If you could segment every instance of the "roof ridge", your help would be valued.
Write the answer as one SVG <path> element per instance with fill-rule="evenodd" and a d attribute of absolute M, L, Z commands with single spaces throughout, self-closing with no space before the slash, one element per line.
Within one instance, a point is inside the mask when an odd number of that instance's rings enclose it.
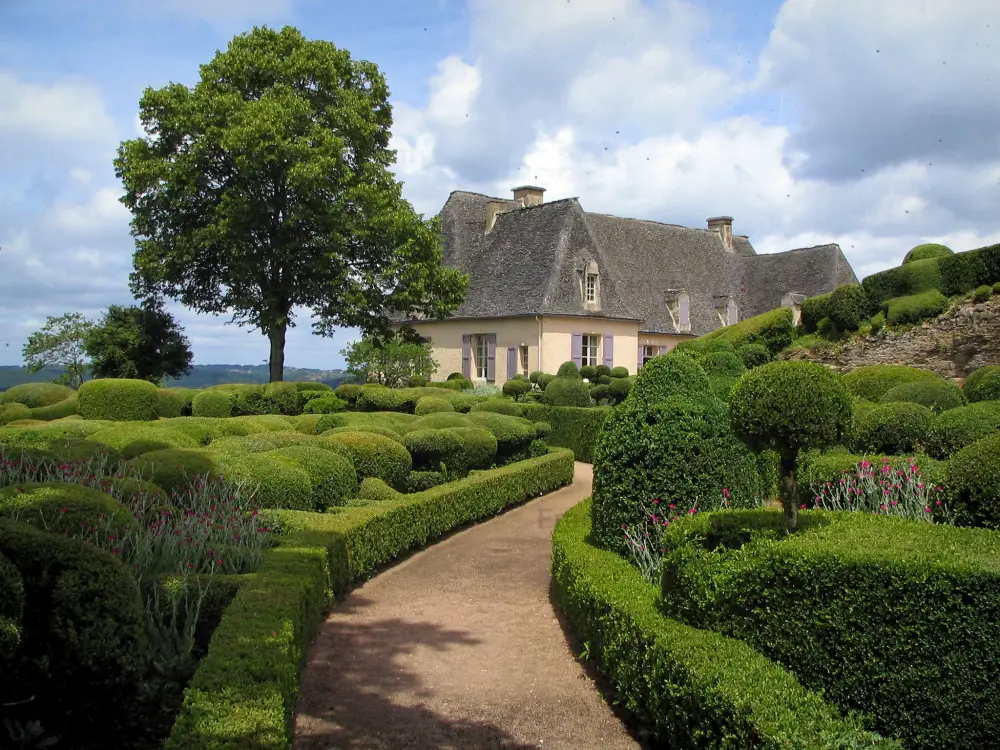
<path fill-rule="evenodd" d="M 835 242 L 829 242 L 816 245 L 804 247 L 794 248 L 773 253 L 766 253 L 766 255 L 777 255 L 787 253 L 833 247 L 839 247 L 839 244 Z"/>
<path fill-rule="evenodd" d="M 692 227 L 669 222 L 658 221 L 656 220 L 631 217 L 625 217 L 598 212 L 585 212 L 586 214 L 591 215 L 610 218 L 622 221 L 636 222 L 652 224 L 673 228 L 678 228 L 692 231 L 716 233 L 715 230 L 704 227 Z M 733 235 L 747 238 L 745 235 Z"/>
<path fill-rule="evenodd" d="M 513 198 L 501 198 L 473 191 L 463 190 L 454 190 L 449 194 L 449 198 L 457 194 L 460 194 L 484 198 L 492 200 L 507 202 L 513 202 Z"/>

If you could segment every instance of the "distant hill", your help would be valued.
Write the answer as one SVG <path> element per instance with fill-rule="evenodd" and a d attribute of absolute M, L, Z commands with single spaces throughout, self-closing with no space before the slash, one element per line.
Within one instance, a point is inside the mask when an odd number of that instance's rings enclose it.
<path fill-rule="evenodd" d="M 254 365 L 241 365 L 213 364 L 211 365 L 195 365 L 189 375 L 179 379 L 173 379 L 163 383 L 167 387 L 201 388 L 223 383 L 266 384 L 269 378 L 269 372 L 266 364 Z M 15 366 L 0 366 L 0 391 L 28 382 L 50 382 L 63 373 L 61 368 L 45 368 L 35 373 L 28 373 L 24 368 Z M 328 370 L 286 367 L 284 373 L 285 381 L 311 381 L 320 382 L 335 387 L 350 377 L 340 369 Z"/>

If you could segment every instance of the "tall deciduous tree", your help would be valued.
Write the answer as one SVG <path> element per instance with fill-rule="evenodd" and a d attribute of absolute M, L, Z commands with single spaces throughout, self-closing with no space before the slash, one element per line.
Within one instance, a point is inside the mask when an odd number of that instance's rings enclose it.
<path fill-rule="evenodd" d="M 21 350 L 26 369 L 33 374 L 48 366 L 64 367 L 66 371 L 55 380 L 59 383 L 77 389 L 83 381 L 89 368 L 84 343 L 87 335 L 93 326 L 92 322 L 79 313 L 68 313 L 57 317 L 49 316 L 41 330 L 30 335 L 27 342 Z"/>
<path fill-rule="evenodd" d="M 308 41 L 295 29 L 272 30 L 264 27 L 236 37 L 201 70 L 201 79 L 192 89 L 178 83 L 145 91 L 140 102 L 140 118 L 148 136 L 122 143 L 114 166 L 125 187 L 123 202 L 133 213 L 132 232 L 137 241 L 131 285 L 135 296 L 165 295 L 201 312 L 232 314 L 231 322 L 258 328 L 270 341 L 270 380 L 282 380 L 285 338 L 295 308 L 309 308 L 316 317 L 315 333 L 329 336 L 336 327 L 359 327 L 372 335 L 387 336 L 394 313 L 443 318 L 461 304 L 468 278 L 443 266 L 439 220 L 424 220 L 401 196 L 401 187 L 389 170 L 396 156 L 389 146 L 391 114 L 386 83 L 375 64 L 352 60 L 349 53 L 323 41 Z"/>
<path fill-rule="evenodd" d="M 90 331 L 85 342 L 86 350 L 92 359 L 92 368 L 96 378 L 133 378 L 159 383 L 166 377 L 179 378 L 190 373 L 193 355 L 188 341 L 174 317 L 157 301 L 149 301 L 140 306 L 125 307 L 113 305 L 108 308 L 99 324 Z"/>

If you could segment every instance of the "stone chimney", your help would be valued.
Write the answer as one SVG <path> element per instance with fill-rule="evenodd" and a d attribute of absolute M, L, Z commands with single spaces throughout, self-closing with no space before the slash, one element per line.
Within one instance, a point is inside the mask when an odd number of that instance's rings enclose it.
<path fill-rule="evenodd" d="M 543 204 L 543 198 L 544 188 L 533 186 L 522 186 L 513 189 L 514 200 L 524 208 Z"/>
<path fill-rule="evenodd" d="M 707 221 L 709 230 L 717 232 L 721 237 L 726 250 L 732 252 L 733 250 L 733 235 L 732 230 L 733 218 L 728 216 L 711 217 Z"/>
<path fill-rule="evenodd" d="M 485 234 L 489 234 L 492 230 L 496 222 L 497 217 L 501 214 L 509 210 L 507 203 L 503 201 L 494 200 L 488 202 L 486 207 L 485 228 Z"/>

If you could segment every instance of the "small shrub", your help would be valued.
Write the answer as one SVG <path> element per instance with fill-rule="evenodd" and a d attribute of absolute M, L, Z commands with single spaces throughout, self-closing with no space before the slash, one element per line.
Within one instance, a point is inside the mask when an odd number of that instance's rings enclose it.
<path fill-rule="evenodd" d="M 500 463 L 524 451 L 536 436 L 536 432 L 533 424 L 527 420 L 489 412 L 470 412 L 467 418 L 472 426 L 485 428 L 493 434 L 497 441 L 497 447 L 496 454 Z"/>
<path fill-rule="evenodd" d="M 738 380 L 738 377 L 728 376 L 715 376 L 710 378 L 710 385 L 713 395 L 719 400 L 728 404 L 731 396 L 732 390 Z"/>
<path fill-rule="evenodd" d="M 993 295 L 1000 295 L 1000 281 L 998 281 L 993 284 L 991 288 Z"/>
<path fill-rule="evenodd" d="M 732 352 L 711 352 L 702 358 L 700 363 L 708 376 L 720 376 L 737 377 L 745 372 L 746 368 L 741 357 Z"/>
<path fill-rule="evenodd" d="M 451 381 L 452 380 L 466 380 L 465 376 L 460 372 L 453 372 L 447 376 L 447 380 Z"/>
<path fill-rule="evenodd" d="M 155 423 L 130 423 L 126 422 L 112 425 L 90 435 L 88 440 L 111 448 L 127 460 L 147 452 L 172 448 L 195 448 L 199 446 L 199 441 L 185 432 L 167 428 Z"/>
<path fill-rule="evenodd" d="M 590 397 L 594 403 L 600 405 L 612 399 L 609 385 L 603 384 L 590 386 L 589 391 Z"/>
<path fill-rule="evenodd" d="M 701 337 L 696 341 L 722 341 L 737 347 L 750 343 L 759 343 L 764 345 L 773 355 L 789 346 L 795 338 L 795 327 L 793 323 L 793 312 L 791 308 L 784 307 L 773 310 L 730 326 L 725 326 Z"/>
<path fill-rule="evenodd" d="M 574 361 L 567 361 L 560 365 L 556 373 L 556 377 L 577 378 L 582 378 L 580 371 Z"/>
<path fill-rule="evenodd" d="M 497 456 L 498 442 L 493 433 L 487 429 L 480 427 L 465 426 L 445 428 L 462 438 L 462 447 L 451 459 L 451 463 L 447 466 L 449 475 L 464 476 L 474 469 L 486 469 L 492 466 Z"/>
<path fill-rule="evenodd" d="M 26 406 L 17 402 L 13 402 L 0 405 L 0 425 L 4 425 L 13 422 L 21 420 L 27 420 L 31 418 L 31 410 Z"/>
<path fill-rule="evenodd" d="M 531 372 L 529 376 L 529 381 L 533 384 L 537 384 L 540 377 L 544 374 L 542 371 L 537 370 Z"/>
<path fill-rule="evenodd" d="M 334 391 L 337 397 L 353 405 L 362 392 L 362 386 L 355 384 L 341 384 Z"/>
<path fill-rule="evenodd" d="M 550 382 L 555 379 L 554 375 L 543 373 L 538 377 L 537 384 L 542 391 L 544 391 Z"/>
<path fill-rule="evenodd" d="M 711 390 L 708 377 L 703 368 L 691 358 L 678 354 L 666 354 L 652 358 L 641 369 L 630 389 L 625 402 L 655 404 L 674 396 L 683 396 L 695 399 L 711 398 Z"/>
<path fill-rule="evenodd" d="M 294 463 L 301 468 L 309 475 L 312 485 L 312 495 L 313 505 L 316 510 L 323 511 L 328 507 L 341 506 L 356 493 L 358 485 L 357 475 L 353 465 L 347 458 L 334 452 L 309 445 L 295 445 L 268 451 L 264 456 L 274 456 Z"/>
<path fill-rule="evenodd" d="M 451 400 L 451 403 L 456 412 L 463 413 L 468 413 L 475 404 L 478 403 L 479 399 L 471 394 L 459 394 Z"/>
<path fill-rule="evenodd" d="M 903 297 L 897 297 L 888 301 L 887 321 L 890 325 L 913 324 L 938 315 L 946 310 L 949 304 L 948 299 L 939 291 L 935 289 Z"/>
<path fill-rule="evenodd" d="M 620 403 L 626 399 L 630 391 L 633 382 L 631 378 L 614 378 L 608 386 L 609 390 L 609 396 L 616 403 Z"/>
<path fill-rule="evenodd" d="M 78 410 L 82 417 L 89 420 L 102 419 L 117 421 L 151 421 L 157 418 L 156 410 L 158 398 L 158 388 L 148 381 L 129 379 L 114 379 L 109 378 L 88 381 L 82 384 L 77 393 Z"/>
<path fill-rule="evenodd" d="M 317 381 L 295 381 L 294 384 L 301 394 L 302 393 L 316 391 L 328 393 L 333 393 L 333 388 L 327 384 Z"/>
<path fill-rule="evenodd" d="M 964 392 L 969 402 L 976 402 L 1000 400 L 1000 366 L 992 365 L 979 368 L 971 373 L 965 381 L 963 387 Z"/>
<path fill-rule="evenodd" d="M 427 415 L 414 422 L 411 429 L 413 430 L 428 429 L 440 429 L 452 427 L 467 427 L 471 425 L 465 416 L 457 413 L 447 412 L 440 412 Z"/>
<path fill-rule="evenodd" d="M 524 412 L 520 405 L 512 401 L 505 399 L 490 398 L 473 405 L 470 410 L 470 413 L 474 412 L 485 411 L 516 417 L 524 417 Z"/>
<path fill-rule="evenodd" d="M 120 538 L 137 527 L 137 523 L 130 510 L 104 491 L 78 484 L 54 482 L 23 483 L 0 489 L 0 516 L 31 525 L 42 530 L 69 536 L 80 535 L 88 528 L 97 529 Z"/>
<path fill-rule="evenodd" d="M 394 501 L 402 499 L 402 494 L 381 479 L 374 477 L 367 477 L 361 482 L 358 494 L 359 498 L 367 501 L 376 503 L 386 501 Z"/>
<path fill-rule="evenodd" d="M 597 375 L 597 370 L 596 366 L 588 365 L 584 365 L 579 368 L 579 376 L 591 382 L 595 382 Z"/>
<path fill-rule="evenodd" d="M 27 383 L 11 387 L 1 394 L 3 403 L 20 403 L 31 409 L 51 406 L 74 396 L 75 392 L 69 387 L 52 383 Z"/>
<path fill-rule="evenodd" d="M 878 333 L 885 327 L 886 321 L 885 313 L 881 311 L 871 317 L 870 321 L 872 333 Z"/>
<path fill-rule="evenodd" d="M 847 332 L 855 331 L 868 316 L 870 302 L 861 284 L 845 284 L 837 287 L 830 295 L 827 310 L 827 316 L 839 331 Z"/>
<path fill-rule="evenodd" d="M 435 471 L 439 470 L 442 463 L 448 466 L 453 456 L 461 451 L 463 445 L 461 436 L 447 429 L 425 429 L 408 432 L 403 438 L 404 444 L 412 457 L 414 467 L 420 470 L 428 470 Z"/>
<path fill-rule="evenodd" d="M 770 361 L 770 353 L 766 347 L 761 344 L 752 343 L 741 346 L 736 352 L 740 356 L 746 369 L 751 369 L 763 365 Z"/>
<path fill-rule="evenodd" d="M 910 402 L 923 405 L 937 413 L 964 405 L 965 398 L 961 390 L 954 384 L 939 378 L 937 381 L 922 381 L 905 383 L 895 386 L 882 395 L 880 402 L 884 403 L 897 402 Z"/>
<path fill-rule="evenodd" d="M 407 477 L 405 490 L 406 494 L 411 494 L 425 491 L 445 483 L 447 479 L 443 473 L 435 471 L 412 471 Z"/>
<path fill-rule="evenodd" d="M 881 404 L 866 412 L 853 426 L 852 449 L 862 453 L 870 453 L 898 455 L 914 452 L 923 442 L 935 414 L 928 408 L 917 403 L 900 402 Z"/>
<path fill-rule="evenodd" d="M 517 400 L 522 397 L 532 389 L 531 383 L 525 380 L 516 379 L 518 380 L 507 380 L 502 387 L 504 395 Z"/>
<path fill-rule="evenodd" d="M 612 379 L 619 378 L 625 378 L 629 377 L 629 372 L 627 368 L 622 366 L 611 368 L 609 375 Z"/>
<path fill-rule="evenodd" d="M 374 434 L 389 438 L 401 444 L 403 443 L 402 434 L 396 430 L 382 424 L 372 423 L 356 422 L 345 426 L 333 428 L 323 433 L 329 435 L 338 434 L 346 432 L 360 432 Z"/>
<path fill-rule="evenodd" d="M 587 384 L 580 377 L 568 376 L 558 376 L 546 385 L 543 395 L 543 403 L 552 406 L 565 406 L 588 407 L 592 405 L 591 398 Z"/>
<path fill-rule="evenodd" d="M 360 410 L 376 412 L 387 411 L 393 411 L 405 413 L 413 413 L 416 403 L 409 394 L 400 389 L 392 389 L 381 387 L 364 387 L 355 404 Z"/>
<path fill-rule="evenodd" d="M 990 299 L 993 293 L 991 286 L 983 284 L 976 288 L 971 295 L 973 301 L 979 303 L 985 302 Z"/>
<path fill-rule="evenodd" d="M 907 253 L 902 262 L 904 265 L 912 262 L 929 259 L 942 257 L 953 254 L 952 250 L 946 246 L 940 244 L 926 243 L 914 247 Z"/>
<path fill-rule="evenodd" d="M 264 387 L 264 396 L 273 406 L 273 413 L 292 416 L 300 414 L 302 410 L 302 400 L 300 392 L 295 383 L 289 382 L 271 382 Z"/>
<path fill-rule="evenodd" d="M 350 454 L 359 478 L 375 477 L 381 479 L 393 487 L 402 487 L 412 467 L 412 458 L 402 443 L 385 436 L 366 432 L 353 431 L 331 434 L 328 440 L 342 444 Z"/>
<path fill-rule="evenodd" d="M 219 473 L 226 479 L 244 484 L 255 489 L 254 500 L 261 508 L 301 510 L 314 510 L 316 506 L 313 497 L 313 487 L 309 474 L 295 462 L 268 453 L 240 454 L 218 453 L 217 458 Z"/>
<path fill-rule="evenodd" d="M 945 459 L 961 449 L 981 439 L 989 437 L 1000 431 L 1000 401 L 983 401 L 944 411 L 934 418 L 927 431 L 925 439 L 925 448 L 928 454 L 939 459 Z"/>
<path fill-rule="evenodd" d="M 813 333 L 817 331 L 821 320 L 829 318 L 829 304 L 832 292 L 827 293 L 810 297 L 804 300 L 801 305 L 801 323 L 805 333 Z"/>
<path fill-rule="evenodd" d="M 427 378 L 421 375 L 413 375 L 408 378 L 407 383 L 408 387 L 425 387 L 427 384 Z"/>
<path fill-rule="evenodd" d="M 449 412 L 454 412 L 454 408 L 450 402 L 442 398 L 431 396 L 425 396 L 417 401 L 414 412 L 418 416 L 423 416 L 434 413 Z"/>
<path fill-rule="evenodd" d="M 839 337 L 840 333 L 832 320 L 828 317 L 821 320 L 817 326 L 817 333 L 822 337 L 829 340 L 835 340 Z"/>
<path fill-rule="evenodd" d="M 234 397 L 232 393 L 220 390 L 204 390 L 195 396 L 192 402 L 192 415 L 196 417 L 223 418 L 232 416 Z"/>
<path fill-rule="evenodd" d="M 995 529 L 1000 528 L 1000 433 L 977 441 L 961 449 L 952 455 L 945 468 L 945 486 L 958 511 L 973 523 Z"/>
<path fill-rule="evenodd" d="M 854 396 L 873 402 L 879 401 L 883 395 L 893 387 L 906 383 L 919 381 L 930 382 L 940 382 L 940 376 L 927 370 L 901 365 L 872 365 L 857 368 L 843 376 L 844 383 Z"/>
<path fill-rule="evenodd" d="M 535 425 L 536 437 L 539 439 L 544 440 L 548 439 L 552 431 L 551 425 L 547 422 L 536 422 Z"/>
<path fill-rule="evenodd" d="M 182 416 L 186 405 L 189 403 L 184 394 L 174 389 L 159 388 L 157 392 L 156 413 L 159 418 L 170 418 Z"/>
<path fill-rule="evenodd" d="M 302 411 L 306 414 L 324 414 L 337 413 L 347 410 L 348 403 L 336 396 L 331 394 L 310 399 L 303 407 Z"/>

